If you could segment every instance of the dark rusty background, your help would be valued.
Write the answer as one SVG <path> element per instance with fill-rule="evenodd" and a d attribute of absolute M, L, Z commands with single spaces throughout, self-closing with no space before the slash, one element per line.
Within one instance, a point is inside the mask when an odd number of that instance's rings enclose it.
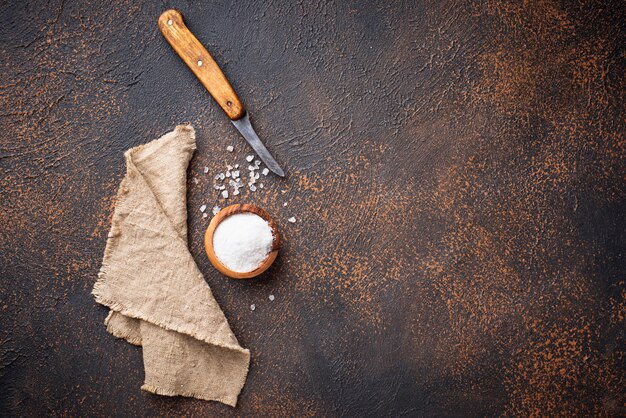
<path fill-rule="evenodd" d="M 357 416 L 625 415 L 626 277 L 625 7 L 625 2 L 434 2 L 280 1 L 144 2 L 15 1 L 0 5 L 1 90 L 0 197 L 0 416 L 346 415 Z M 144 377 L 140 350 L 105 333 L 106 308 L 96 305 L 90 293 L 100 266 L 116 190 L 124 172 L 123 151 L 157 137 L 186 121 L 197 129 L 198 148 L 189 171 L 190 248 L 241 344 L 253 351 L 251 370 L 236 410 L 214 402 L 156 396 L 139 390 Z M 201 173 L 205 165 L 214 173 L 235 157 L 224 149 L 234 143 L 238 162 L 249 152 L 229 121 L 157 31 L 158 14 L 173 5 L 183 12 L 191 29 L 211 51 L 249 109 L 259 133 L 288 172 L 287 180 L 268 179 L 264 190 L 228 201 L 256 203 L 275 215 L 286 241 L 278 261 L 264 278 L 244 283 L 225 279 L 212 268 L 203 252 L 202 237 L 209 220 L 200 218 L 199 205 L 216 203 L 211 177 Z"/>

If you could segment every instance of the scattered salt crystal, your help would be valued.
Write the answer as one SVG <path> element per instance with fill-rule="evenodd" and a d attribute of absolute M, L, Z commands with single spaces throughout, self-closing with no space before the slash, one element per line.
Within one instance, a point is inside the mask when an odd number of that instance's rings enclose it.
<path fill-rule="evenodd" d="M 239 168 L 239 164 L 235 164 L 234 168 L 237 169 Z"/>
<path fill-rule="evenodd" d="M 224 180 L 225 178 L 225 174 L 223 173 L 219 173 L 219 178 L 220 180 Z"/>
<path fill-rule="evenodd" d="M 218 174 L 216 174 L 214 178 L 215 180 L 219 180 L 220 179 L 220 175 Z"/>
<path fill-rule="evenodd" d="M 261 163 L 260 160 L 255 160 L 255 166 L 259 167 Z"/>
<path fill-rule="evenodd" d="M 274 301 L 275 299 L 275 297 L 272 293 L 270 296 L 269 294 L 269 299 L 270 301 Z"/>
<path fill-rule="evenodd" d="M 257 187 L 253 184 L 251 184 L 250 187 L 249 187 L 252 192 L 256 191 L 257 189 Z"/>
<path fill-rule="evenodd" d="M 265 168 L 262 170 L 262 174 L 265 176 L 267 176 L 268 172 L 269 174 L 269 170 L 268 168 Z"/>
<path fill-rule="evenodd" d="M 213 187 L 215 190 L 220 190 L 220 185 L 214 184 Z"/>
<path fill-rule="evenodd" d="M 259 186 L 259 188 L 263 189 L 264 188 L 264 184 L 262 183 L 260 183 Z"/>
<path fill-rule="evenodd" d="M 221 185 L 217 188 L 220 190 L 225 190 L 226 186 L 225 185 Z"/>
<path fill-rule="evenodd" d="M 198 180 L 198 179 L 194 177 L 193 180 L 196 185 L 197 185 L 199 181 Z"/>
<path fill-rule="evenodd" d="M 213 248 L 218 259 L 228 268 L 237 272 L 249 272 L 257 268 L 267 257 L 271 251 L 274 240 L 272 229 L 264 218 L 252 213 L 239 213 L 226 217 L 216 228 L 213 235 Z"/>
<path fill-rule="evenodd" d="M 286 190 L 282 190 L 281 193 L 281 194 L 285 194 L 286 192 Z"/>
<path fill-rule="evenodd" d="M 228 198 L 229 195 L 228 190 L 223 190 L 222 193 L 223 198 Z"/>
<path fill-rule="evenodd" d="M 232 177 L 234 178 L 238 178 L 240 174 L 240 171 L 239 170 L 236 170 L 232 171 Z"/>
<path fill-rule="evenodd" d="M 203 213 L 203 218 L 207 218 L 208 216 L 208 214 L 207 213 Z"/>
<path fill-rule="evenodd" d="M 218 206 L 214 206 L 212 210 L 213 215 L 215 215 L 222 209 Z"/>
<path fill-rule="evenodd" d="M 250 305 L 251 312 L 252 310 L 253 312 L 256 308 L 255 304 L 254 304 Z"/>
<path fill-rule="evenodd" d="M 295 217 L 291 217 L 287 220 L 291 223 L 295 223 L 296 222 L 296 218 Z"/>
<path fill-rule="evenodd" d="M 228 171 L 232 170 L 234 168 L 232 166 L 228 165 L 226 167 Z"/>
<path fill-rule="evenodd" d="M 239 195 L 240 193 L 238 189 L 236 189 L 233 191 L 233 195 Z"/>
<path fill-rule="evenodd" d="M 206 165 L 204 168 L 204 172 L 205 174 L 208 173 L 209 169 Z"/>
<path fill-rule="evenodd" d="M 286 202 L 284 202 L 283 205 L 285 207 L 289 204 Z"/>
<path fill-rule="evenodd" d="M 255 173 L 254 177 L 255 179 L 259 179 L 260 175 L 259 173 Z"/>
<path fill-rule="evenodd" d="M 200 211 L 203 212 L 205 211 L 207 206 L 205 205 L 203 205 L 200 207 Z"/>
<path fill-rule="evenodd" d="M 248 162 L 252 162 L 252 161 L 254 158 L 254 156 L 252 155 L 248 155 L 246 158 L 246 159 Z"/>
<path fill-rule="evenodd" d="M 225 173 L 225 177 L 228 178 L 232 177 L 231 176 L 231 172 L 229 171 L 228 171 Z"/>
<path fill-rule="evenodd" d="M 250 166 L 249 164 L 248 169 L 249 171 L 253 171 L 257 169 L 253 166 L 251 164 Z"/>
<path fill-rule="evenodd" d="M 230 146 L 227 146 L 227 151 L 229 152 L 233 152 L 234 148 L 232 145 L 228 145 Z"/>

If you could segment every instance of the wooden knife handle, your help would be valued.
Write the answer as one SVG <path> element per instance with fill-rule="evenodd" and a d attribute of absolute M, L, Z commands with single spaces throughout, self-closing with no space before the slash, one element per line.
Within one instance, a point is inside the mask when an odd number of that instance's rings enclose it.
<path fill-rule="evenodd" d="M 158 20 L 159 29 L 168 42 L 205 87 L 232 121 L 242 117 L 245 113 L 243 105 L 225 76 L 211 55 L 185 25 L 182 14 L 176 10 L 171 9 L 162 13 Z"/>

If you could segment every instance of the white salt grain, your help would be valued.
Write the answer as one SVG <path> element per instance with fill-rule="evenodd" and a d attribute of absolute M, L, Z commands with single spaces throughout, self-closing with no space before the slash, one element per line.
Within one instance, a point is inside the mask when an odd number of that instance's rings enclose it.
<path fill-rule="evenodd" d="M 229 194 L 228 190 L 223 190 L 222 193 L 223 198 L 228 198 Z"/>
<path fill-rule="evenodd" d="M 234 148 L 232 145 L 228 145 L 230 146 L 227 146 L 227 151 L 229 152 L 233 152 Z"/>
<path fill-rule="evenodd" d="M 205 174 L 208 173 L 209 169 L 206 165 L 204 168 L 204 172 Z"/>
<path fill-rule="evenodd" d="M 265 188 L 264 187 L 264 184 L 262 183 L 260 183 L 258 187 L 261 189 Z"/>
<path fill-rule="evenodd" d="M 257 189 L 257 188 L 254 184 L 250 184 L 250 186 L 249 187 L 252 192 L 256 191 Z"/>
<path fill-rule="evenodd" d="M 236 272 L 248 272 L 254 270 L 266 259 L 272 248 L 273 238 L 272 230 L 268 223 L 260 216 L 250 213 L 238 213 L 230 216 L 223 220 L 214 231 L 213 240 L 214 251 L 219 260 L 228 268 Z"/>
<path fill-rule="evenodd" d="M 269 299 L 270 301 L 274 301 L 275 299 L 275 297 L 272 293 L 270 296 L 269 294 Z"/>
<path fill-rule="evenodd" d="M 250 305 L 251 312 L 252 310 L 253 312 L 256 308 L 255 304 L 254 304 Z"/>
<path fill-rule="evenodd" d="M 208 216 L 208 214 L 207 213 L 203 213 L 203 218 L 207 218 Z"/>
<path fill-rule="evenodd" d="M 200 211 L 203 212 L 206 210 L 206 205 L 202 205 L 200 208 Z"/>
<path fill-rule="evenodd" d="M 212 210 L 213 215 L 215 215 L 222 209 L 218 206 L 214 206 Z"/>
<path fill-rule="evenodd" d="M 296 218 L 294 217 L 290 217 L 288 220 L 288 222 L 293 223 L 297 222 L 296 221 Z"/>
<path fill-rule="evenodd" d="M 233 191 L 233 195 L 239 195 L 240 193 L 238 189 L 236 189 Z"/>
<path fill-rule="evenodd" d="M 252 162 L 252 161 L 254 158 L 254 156 L 252 155 L 248 155 L 246 158 L 246 159 L 248 162 Z"/>
<path fill-rule="evenodd" d="M 268 172 L 269 174 L 269 170 L 268 168 L 265 168 L 262 170 L 262 174 L 265 176 L 267 176 Z"/>
<path fill-rule="evenodd" d="M 284 202 L 283 205 L 285 207 L 289 204 L 286 202 Z"/>

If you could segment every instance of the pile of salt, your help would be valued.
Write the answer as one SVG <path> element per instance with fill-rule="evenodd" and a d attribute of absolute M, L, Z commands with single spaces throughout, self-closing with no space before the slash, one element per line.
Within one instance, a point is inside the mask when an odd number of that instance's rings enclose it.
<path fill-rule="evenodd" d="M 225 218 L 216 228 L 213 235 L 213 249 L 219 260 L 230 270 L 241 273 L 253 271 L 265 260 L 271 251 L 274 237 L 270 225 L 261 217 L 252 213 L 238 213 Z"/>

